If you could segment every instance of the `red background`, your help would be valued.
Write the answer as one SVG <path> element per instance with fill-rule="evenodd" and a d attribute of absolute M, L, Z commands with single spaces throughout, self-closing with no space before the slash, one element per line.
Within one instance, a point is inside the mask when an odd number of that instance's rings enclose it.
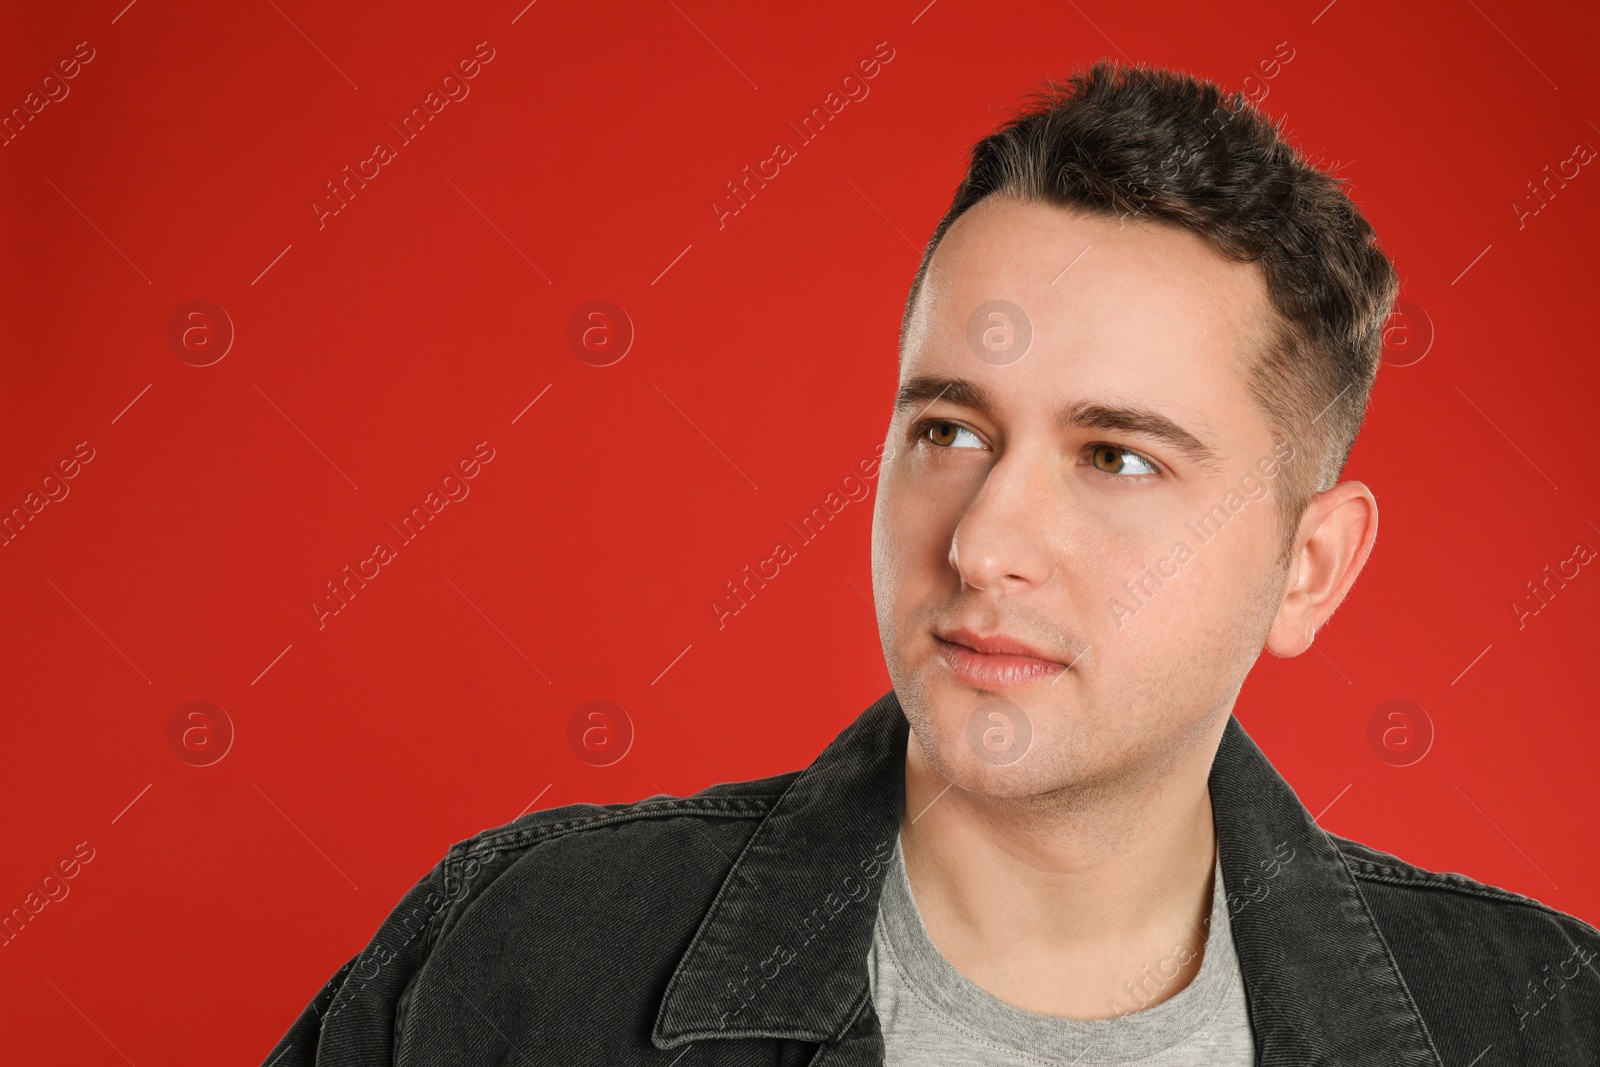
<path fill-rule="evenodd" d="M 0 912 L 18 907 L 83 840 L 95 856 L 0 952 L 0 1022 L 10 1059 L 110 1063 L 255 1063 L 448 844 L 537 806 L 630 799 L 801 767 L 889 684 L 869 603 L 870 500 L 851 504 L 720 631 L 709 603 L 874 450 L 888 420 L 898 315 L 921 248 L 959 180 L 965 151 L 1040 79 L 1106 55 L 1184 68 L 1238 89 L 1253 75 L 1305 151 L 1349 177 L 1415 302 L 1346 475 L 1369 483 L 1382 505 L 1381 538 L 1362 579 L 1309 654 L 1259 663 L 1236 713 L 1324 826 L 1436 869 L 1458 870 L 1600 922 L 1600 866 L 1593 845 L 1599 578 L 1587 566 L 1519 630 L 1511 601 L 1581 541 L 1600 549 L 1592 315 L 1600 178 L 1587 166 L 1520 228 L 1512 204 L 1582 141 L 1599 147 L 1595 11 L 1550 2 L 1151 4 L 818 3 L 780 12 L 716 0 L 328 6 L 277 0 L 228 5 L 110 2 L 29 6 L 6 15 L 0 108 L 15 108 L 83 40 L 95 55 L 0 153 L 5 281 L 2 508 L 9 513 L 83 440 L 95 457 L 0 553 L 7 634 Z M 321 629 L 309 605 L 482 440 L 495 450 L 469 490 Z M 709 203 L 885 40 L 895 51 L 869 88 L 721 230 Z M 495 51 L 469 88 L 320 230 L 310 203 L 483 40 Z M 624 360 L 603 368 L 580 361 L 564 340 L 573 309 L 594 298 L 620 304 L 638 333 Z M 586 765 L 565 740 L 572 709 L 602 697 L 625 708 L 637 736 L 611 767 Z M 1368 747 L 1368 719 L 1395 698 L 1421 705 L 1437 735 L 1420 763 L 1393 767 Z M 168 344 L 168 317 L 196 298 L 224 307 L 237 336 L 220 362 L 192 367 Z M 197 698 L 220 705 L 236 734 L 223 760 L 194 767 L 167 740 L 174 711 Z M 1269 81 L 1258 67 L 1282 42 L 1295 54 Z"/>

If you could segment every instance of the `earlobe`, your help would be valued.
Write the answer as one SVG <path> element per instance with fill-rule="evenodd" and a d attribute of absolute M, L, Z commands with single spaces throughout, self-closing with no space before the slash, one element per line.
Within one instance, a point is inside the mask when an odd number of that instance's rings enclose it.
<path fill-rule="evenodd" d="M 1352 481 L 1339 484 L 1313 498 L 1303 517 L 1289 569 L 1290 583 L 1286 588 L 1266 640 L 1266 650 L 1281 658 L 1297 656 L 1311 647 L 1316 633 L 1345 599 L 1369 557 L 1376 539 L 1378 515 L 1375 497 L 1363 483 Z"/>

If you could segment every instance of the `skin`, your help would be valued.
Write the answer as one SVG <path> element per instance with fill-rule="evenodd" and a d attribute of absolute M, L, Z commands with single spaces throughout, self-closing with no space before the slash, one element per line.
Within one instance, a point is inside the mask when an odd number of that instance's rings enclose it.
<path fill-rule="evenodd" d="M 1290 560 L 1279 564 L 1280 518 L 1270 497 L 1247 502 L 1206 542 L 1187 529 L 1254 470 L 1258 460 L 1282 454 L 1245 388 L 1246 359 L 1270 312 L 1259 267 L 1229 261 L 1198 236 L 1160 222 L 1090 216 L 1056 206 L 991 196 L 957 220 L 934 255 L 904 340 L 899 381 L 930 375 L 982 384 L 994 401 L 987 413 L 944 397 L 907 404 L 891 420 L 873 519 L 873 577 L 880 635 L 892 681 L 910 721 L 902 840 L 910 883 L 927 929 L 943 956 L 974 984 L 1020 1009 L 1070 1018 L 1103 1018 L 1167 1000 L 1191 981 L 1204 955 L 1216 851 L 1207 777 L 1236 695 L 1263 648 L 1282 658 L 1301 654 L 1353 585 L 1376 539 L 1377 504 L 1366 485 L 1347 480 L 1315 497 L 1300 520 Z M 1018 638 L 1071 669 L 1025 683 L 985 689 L 951 675 L 932 632 L 962 625 Z M 1216 451 L 1209 465 L 1146 433 L 1057 425 L 1055 409 L 1081 399 L 1158 411 Z M 1035 331 L 1025 355 L 1011 363 L 980 357 L 968 343 L 968 320 L 981 303 L 1005 298 L 1024 310 Z M 1195 550 L 1171 579 L 1136 603 L 1125 588 L 1183 539 Z M 1011 748 L 972 747 L 967 730 L 975 714 Z M 1146 966 L 1171 976 L 1145 985 L 1142 1005 L 1127 994 Z"/>

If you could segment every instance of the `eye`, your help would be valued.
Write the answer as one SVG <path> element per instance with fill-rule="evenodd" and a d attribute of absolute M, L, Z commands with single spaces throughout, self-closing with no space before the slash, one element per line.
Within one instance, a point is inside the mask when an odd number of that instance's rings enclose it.
<path fill-rule="evenodd" d="M 1096 443 L 1092 448 L 1091 461 L 1097 470 L 1110 475 L 1117 475 L 1134 480 L 1159 474 L 1159 470 L 1152 461 L 1134 451 L 1107 443 Z"/>
<path fill-rule="evenodd" d="M 955 422 L 939 419 L 927 419 L 918 424 L 913 430 L 918 441 L 925 440 L 940 449 L 969 448 L 984 448 L 982 440 L 971 430 Z M 967 443 L 957 444 L 963 440 L 963 434 Z"/>

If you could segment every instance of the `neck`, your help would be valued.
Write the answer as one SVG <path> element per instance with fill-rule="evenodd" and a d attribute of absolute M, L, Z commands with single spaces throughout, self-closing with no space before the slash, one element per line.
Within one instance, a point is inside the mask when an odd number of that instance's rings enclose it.
<path fill-rule="evenodd" d="M 1216 840 L 1207 782 L 1214 746 L 1198 745 L 1154 781 L 1097 789 L 1092 797 L 1042 797 L 1030 804 L 968 792 L 946 781 L 928 764 L 914 733 L 907 741 L 905 816 L 900 827 L 908 877 L 926 929 L 943 956 L 969 979 L 1001 999 L 1028 1010 L 1073 1018 L 1101 1018 L 1153 1006 L 1182 990 L 1200 969 L 1211 912 Z"/>

